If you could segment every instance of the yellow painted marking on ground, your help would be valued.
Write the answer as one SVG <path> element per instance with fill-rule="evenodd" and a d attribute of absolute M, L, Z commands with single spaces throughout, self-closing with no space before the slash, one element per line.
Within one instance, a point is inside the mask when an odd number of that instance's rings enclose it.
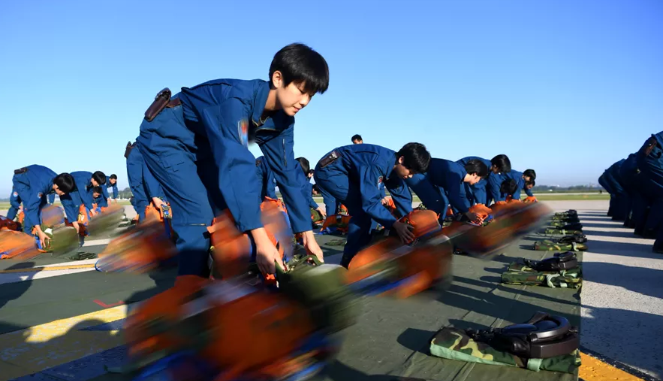
<path fill-rule="evenodd" d="M 34 343 L 45 342 L 57 337 L 63 335 L 73 328 L 81 329 L 96 325 L 112 322 L 117 320 L 124 319 L 127 315 L 128 305 L 119 306 L 89 313 L 69 318 L 58 320 L 22 330 L 0 335 L 0 348 L 6 348 L 12 346 L 12 343 L 16 344 L 24 342 Z"/>
<path fill-rule="evenodd" d="M 643 380 L 640 378 L 632 375 L 613 366 L 591 356 L 580 352 L 582 364 L 579 370 L 579 378 L 580 378 L 586 381 L 597 381 L 601 380 L 608 381 L 614 380 L 615 381 L 630 381 Z"/>
<path fill-rule="evenodd" d="M 124 344 L 122 332 L 117 330 L 103 331 L 81 331 L 85 328 L 119 320 L 127 316 L 128 306 L 124 305 L 56 321 L 9 333 L 0 336 L 0 366 L 3 370 L 0 374 L 0 381 L 4 381 L 28 375 L 110 349 Z"/>
<path fill-rule="evenodd" d="M 94 264 L 79 264 L 77 265 L 73 265 L 53 266 L 43 267 L 23 268 L 4 270 L 0 270 L 0 274 L 5 273 L 17 273 L 36 272 L 49 271 L 66 270 L 81 269 L 85 269 L 94 268 Z"/>

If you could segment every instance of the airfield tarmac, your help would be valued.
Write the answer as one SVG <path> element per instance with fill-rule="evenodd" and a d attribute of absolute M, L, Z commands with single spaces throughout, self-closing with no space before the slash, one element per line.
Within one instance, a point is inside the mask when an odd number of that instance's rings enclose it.
<path fill-rule="evenodd" d="M 584 357 L 579 377 L 586 380 L 605 379 L 605 373 L 600 372 L 602 367 L 606 368 L 613 379 L 660 379 L 663 375 L 660 358 L 663 348 L 660 338 L 663 333 L 663 255 L 651 253 L 652 240 L 634 237 L 632 230 L 623 227 L 621 222 L 615 222 L 605 215 L 608 207 L 608 201 L 547 201 L 546 204 L 556 211 L 577 209 L 588 240 L 588 251 L 583 254 L 584 283 L 580 297 L 581 350 L 602 361 L 592 362 Z M 0 379 L 5 380 L 13 373 L 21 379 L 61 380 L 70 379 L 60 373 L 26 372 L 15 361 L 21 346 L 11 345 L 11 333 L 30 332 L 29 327 L 44 327 L 51 322 L 71 321 L 90 312 L 90 308 L 80 295 L 67 302 L 68 310 L 59 309 L 57 304 L 49 305 L 44 303 L 30 304 L 28 300 L 53 298 L 48 295 L 36 295 L 38 287 L 29 287 L 43 282 L 53 282 L 63 277 L 91 277 L 89 268 L 66 268 L 54 271 L 21 272 L 18 264 L 4 261 L 0 263 L 0 271 L 12 268 L 12 272 L 0 274 L 0 368 L 7 372 L 0 372 Z M 116 305 L 114 301 L 123 300 L 112 295 L 133 291 L 140 295 L 146 283 L 127 279 L 122 285 L 114 284 L 81 283 L 79 287 L 88 287 L 92 295 L 104 289 L 103 296 L 95 300 L 94 312 L 109 315 L 100 322 L 113 322 L 112 316 L 120 316 L 127 311 L 124 304 Z M 34 261 L 34 266 L 51 265 L 85 265 L 95 260 L 69 262 L 66 257 L 51 258 L 44 256 Z M 110 239 L 96 238 L 86 241 L 85 251 L 99 253 Z M 338 262 L 340 250 L 326 252 L 328 263 Z M 51 359 L 32 359 L 38 370 L 49 369 L 43 365 Z M 118 338 L 104 337 L 110 341 L 104 348 L 112 348 L 120 343 Z M 168 286 L 168 281 L 160 278 L 148 280 L 156 285 Z M 34 328 L 28 341 L 40 342 Z M 153 290 L 135 298 L 135 301 L 157 292 Z M 77 356 L 82 357 L 92 354 L 83 348 Z M 127 215 L 130 219 L 135 212 L 127 205 Z M 489 294 L 484 297 L 474 293 L 475 298 L 490 300 Z M 516 245 L 524 246 L 537 236 L 521 242 Z M 621 372 L 613 367 L 625 369 L 628 373 Z M 116 324 L 111 331 L 120 329 Z"/>

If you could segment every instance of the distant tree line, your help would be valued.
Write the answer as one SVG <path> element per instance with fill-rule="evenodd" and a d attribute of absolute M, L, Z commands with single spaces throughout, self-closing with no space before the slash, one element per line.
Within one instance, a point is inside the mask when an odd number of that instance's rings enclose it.
<path fill-rule="evenodd" d="M 605 191 L 602 187 L 598 186 L 590 185 L 578 185 L 566 187 L 552 186 L 544 185 L 535 186 L 532 190 L 534 192 L 556 192 L 563 193 L 567 192 L 569 193 L 573 192 L 582 193 L 587 193 Z"/>

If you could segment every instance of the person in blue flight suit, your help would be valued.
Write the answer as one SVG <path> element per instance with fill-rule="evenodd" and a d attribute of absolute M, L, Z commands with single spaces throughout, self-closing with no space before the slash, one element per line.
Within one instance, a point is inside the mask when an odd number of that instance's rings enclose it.
<path fill-rule="evenodd" d="M 88 214 L 88 219 L 97 215 L 97 212 L 92 208 L 93 201 L 92 188 L 106 183 L 106 177 L 103 172 L 97 171 L 93 173 L 85 171 L 78 171 L 69 173 L 74 178 L 75 189 L 65 195 L 59 197 L 68 220 L 76 229 L 80 233 L 81 229 L 78 223 L 79 207 L 84 205 Z M 83 245 L 83 237 L 80 235 L 80 244 Z"/>
<path fill-rule="evenodd" d="M 356 134 L 352 136 L 351 140 L 353 144 L 363 144 L 363 139 L 360 134 Z"/>
<path fill-rule="evenodd" d="M 534 185 L 531 181 L 527 181 L 523 173 L 512 169 L 506 173 L 493 174 L 490 178 L 490 188 L 492 193 L 492 197 L 495 202 L 500 201 L 506 201 L 507 197 L 510 196 L 514 199 L 520 200 L 521 192 L 523 189 L 528 196 L 533 196 L 531 189 Z M 508 193 L 503 192 L 502 184 L 504 184 L 506 180 L 512 180 L 515 185 L 516 189 L 514 192 Z"/>
<path fill-rule="evenodd" d="M 415 143 L 408 143 L 397 152 L 376 145 L 366 144 L 349 145 L 337 148 L 327 154 L 317 163 L 314 173 L 315 182 L 321 190 L 345 205 L 351 217 L 348 228 L 347 240 L 340 265 L 347 267 L 355 254 L 370 242 L 371 219 L 375 220 L 387 229 L 394 229 L 403 242 L 410 242 L 413 238 L 411 227 L 396 220 L 382 204 L 379 186 L 381 181 L 389 191 L 400 214 L 405 215 L 412 210 L 411 195 L 404 181 L 416 174 L 426 172 L 430 161 L 430 155 L 423 144 Z"/>
<path fill-rule="evenodd" d="M 496 156 L 489 160 L 480 157 L 472 156 L 463 158 L 457 161 L 464 166 L 471 160 L 481 160 L 489 169 L 489 175 L 473 185 L 466 184 L 466 193 L 471 194 L 472 204 L 479 204 L 488 205 L 492 198 L 491 184 L 490 179 L 493 174 L 497 175 L 501 173 L 508 173 L 511 169 L 511 164 L 507 155 L 501 154 Z"/>
<path fill-rule="evenodd" d="M 663 131 L 649 137 L 636 155 L 638 169 L 641 171 L 640 178 L 639 189 L 641 193 L 647 200 L 650 206 L 649 211 L 643 231 L 636 232 L 646 238 L 657 238 L 656 243 L 654 245 L 654 251 L 660 251 L 663 247 L 663 243 L 659 238 L 661 234 L 657 234 L 662 225 L 661 220 L 663 217 Z"/>
<path fill-rule="evenodd" d="M 112 198 L 113 199 L 117 200 L 118 198 L 119 193 L 117 185 L 117 175 L 115 174 L 111 174 L 107 181 L 105 188 L 106 192 L 107 198 L 111 198 L 111 197 L 108 197 L 108 188 L 112 188 Z"/>
<path fill-rule="evenodd" d="M 47 204 L 47 199 L 50 194 L 56 194 L 63 198 L 75 189 L 75 182 L 71 174 L 65 173 L 57 174 L 48 168 L 40 165 L 31 165 L 14 171 L 14 175 L 12 179 L 13 188 L 22 202 L 25 216 L 23 226 L 23 231 L 30 234 L 34 227 L 38 236 L 42 247 L 48 238 L 41 229 L 41 211 Z"/>
<path fill-rule="evenodd" d="M 162 187 L 152 174 L 146 164 L 139 145 L 136 141 L 136 143 L 127 145 L 127 151 L 125 151 L 128 181 L 133 195 L 133 200 L 132 204 L 139 217 L 139 223 L 145 220 L 146 207 L 152 202 L 156 208 L 161 209 L 165 195 Z"/>
<path fill-rule="evenodd" d="M 96 208 L 93 209 L 98 213 L 101 213 L 101 202 L 104 201 L 102 187 L 92 187 L 93 206 L 96 205 Z"/>
<path fill-rule="evenodd" d="M 520 199 L 520 184 L 516 179 L 512 178 L 506 178 L 500 185 L 500 194 L 505 195 L 504 200 L 498 200 L 501 201 L 506 201 L 510 196 L 512 200 L 513 199 L 518 200 Z"/>
<path fill-rule="evenodd" d="M 627 216 L 629 202 L 628 197 L 623 180 L 621 179 L 620 172 L 621 166 L 625 161 L 625 159 L 621 159 L 610 166 L 606 172 L 606 180 L 610 183 L 613 190 L 615 192 L 614 197 L 613 214 L 612 219 L 616 221 L 625 221 Z M 653 239 L 653 232 L 652 237 Z"/>
<path fill-rule="evenodd" d="M 484 162 L 478 159 L 470 159 L 465 165 L 444 159 L 432 158 L 426 173 L 414 175 L 405 181 L 412 191 L 417 194 L 426 208 L 434 211 L 440 215 L 440 219 L 445 219 L 447 207 L 449 203 L 456 212 L 465 214 L 471 221 L 477 218 L 476 214 L 469 212 L 471 202 L 466 191 L 465 184 L 473 185 L 478 183 L 483 178 L 489 175 L 488 168 Z"/>
<path fill-rule="evenodd" d="M 209 275 L 208 263 L 210 242 L 206 227 L 210 225 L 215 215 L 226 209 L 230 211 L 240 231 L 249 233 L 256 246 L 255 260 L 262 273 L 275 273 L 275 263 L 282 262 L 279 252 L 269 239 L 261 222 L 261 184 L 255 180 L 255 159 L 248 148 L 249 141 L 257 143 L 274 175 L 286 205 L 293 232 L 302 233 L 305 249 L 322 260 L 323 254 L 312 233 L 308 204 L 301 196 L 301 184 L 296 175 L 300 165 L 293 158 L 295 114 L 308 105 L 314 95 L 327 91 L 329 80 L 329 68 L 324 58 L 308 46 L 301 44 L 292 44 L 283 48 L 274 56 L 269 71 L 269 81 L 257 80 L 217 79 L 189 88 L 182 88 L 181 92 L 169 98 L 170 92 L 161 93 L 148 109 L 140 128 L 139 144 L 147 166 L 163 188 L 173 211 L 172 227 L 178 234 L 177 247 L 179 254 L 178 275 Z"/>
<path fill-rule="evenodd" d="M 302 191 L 303 195 L 307 200 L 310 208 L 316 210 L 321 214 L 323 219 L 326 218 L 325 210 L 314 201 L 313 196 L 313 185 L 310 181 L 313 176 L 313 173 L 310 168 L 310 163 L 306 158 L 302 157 L 295 158 L 299 163 L 302 170 L 300 178 L 303 183 Z"/>

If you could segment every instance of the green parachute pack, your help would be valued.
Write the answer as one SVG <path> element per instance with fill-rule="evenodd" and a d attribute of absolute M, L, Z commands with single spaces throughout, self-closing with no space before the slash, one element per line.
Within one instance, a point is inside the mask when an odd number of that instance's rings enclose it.
<path fill-rule="evenodd" d="M 542 241 L 538 241 L 533 244 L 533 250 L 542 251 L 586 251 L 588 246 L 582 243 L 572 242 L 567 243 L 554 240 L 544 240 Z"/>
<path fill-rule="evenodd" d="M 321 213 L 317 210 L 316 209 L 310 208 L 311 219 L 313 223 L 316 223 L 321 222 L 324 220 Z"/>
<path fill-rule="evenodd" d="M 519 263 L 513 263 L 508 266 L 507 271 L 502 274 L 501 278 L 501 282 L 507 284 L 542 286 L 553 288 L 570 288 L 577 289 L 581 288 L 582 282 L 582 267 L 578 262 L 576 254 L 572 252 L 567 252 L 563 253 L 557 253 L 552 257 L 540 261 L 536 261 L 524 259 Z"/>
<path fill-rule="evenodd" d="M 486 343 L 476 341 L 469 336 L 465 330 L 449 327 L 445 327 L 437 333 L 431 342 L 430 353 L 435 356 L 447 359 L 502 366 L 518 367 L 535 371 L 549 371 L 569 373 L 575 373 L 581 364 L 580 356 L 577 349 L 568 354 L 542 359 L 538 358 L 525 358 L 503 351 L 494 348 Z"/>
<path fill-rule="evenodd" d="M 570 235 L 583 234 L 582 230 L 566 229 L 562 229 L 551 227 L 544 229 L 543 233 L 547 235 Z"/>

